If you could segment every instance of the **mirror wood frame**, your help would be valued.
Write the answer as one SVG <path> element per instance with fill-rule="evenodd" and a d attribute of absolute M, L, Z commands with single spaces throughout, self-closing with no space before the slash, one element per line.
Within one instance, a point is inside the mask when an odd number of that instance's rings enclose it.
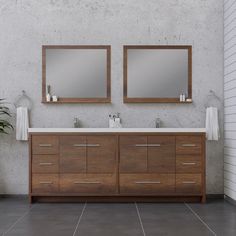
<path fill-rule="evenodd" d="M 55 104 L 59 103 L 111 103 L 111 46 L 109 45 L 43 45 L 42 48 L 42 103 L 51 103 Z M 46 50 L 48 49 L 102 49 L 106 50 L 107 56 L 107 73 L 106 71 L 107 78 L 107 82 L 106 86 L 107 96 L 103 98 L 92 98 L 94 97 L 88 98 L 73 98 L 59 97 L 59 100 L 56 102 L 51 101 L 49 102 L 46 101 Z"/>
<path fill-rule="evenodd" d="M 190 45 L 124 45 L 123 48 L 123 102 L 126 103 L 192 103 L 192 100 L 189 102 L 180 102 L 179 96 L 178 98 L 166 98 L 152 97 L 148 98 L 134 97 L 128 97 L 128 78 L 127 74 L 128 68 L 128 50 L 131 49 L 180 49 L 184 49 L 188 50 L 188 99 L 192 99 L 192 46 Z"/>

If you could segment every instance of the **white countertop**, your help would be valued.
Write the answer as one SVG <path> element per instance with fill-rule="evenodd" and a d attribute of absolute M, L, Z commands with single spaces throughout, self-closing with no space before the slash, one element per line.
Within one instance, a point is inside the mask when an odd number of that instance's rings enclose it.
<path fill-rule="evenodd" d="M 138 133 L 142 132 L 147 133 L 205 133 L 207 129 L 203 128 L 29 128 L 28 131 L 30 133 L 81 133 L 134 133 Z"/>

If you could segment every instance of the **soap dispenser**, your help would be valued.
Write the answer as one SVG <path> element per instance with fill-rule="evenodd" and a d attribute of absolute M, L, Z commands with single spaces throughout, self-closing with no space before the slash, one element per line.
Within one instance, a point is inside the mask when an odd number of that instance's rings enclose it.
<path fill-rule="evenodd" d="M 47 90 L 46 101 L 49 102 L 51 101 L 50 89 L 50 85 L 47 85 Z"/>

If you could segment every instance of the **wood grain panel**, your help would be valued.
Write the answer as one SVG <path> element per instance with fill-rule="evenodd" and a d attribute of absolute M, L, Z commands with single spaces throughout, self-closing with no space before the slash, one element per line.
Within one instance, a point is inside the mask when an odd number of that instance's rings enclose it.
<path fill-rule="evenodd" d="M 176 154 L 201 154 L 202 152 L 202 137 L 200 136 L 177 136 L 176 139 Z"/>
<path fill-rule="evenodd" d="M 198 155 L 177 155 L 176 158 L 176 172 L 179 173 L 201 173 L 202 171 L 202 157 Z"/>
<path fill-rule="evenodd" d="M 54 193 L 58 192 L 59 188 L 59 178 L 58 174 L 33 174 L 32 177 L 32 193 Z"/>
<path fill-rule="evenodd" d="M 174 173 L 175 171 L 175 136 L 148 136 L 148 172 L 165 173 Z"/>
<path fill-rule="evenodd" d="M 143 172 L 147 172 L 147 136 L 121 136 L 120 139 L 120 164 L 119 169 L 121 173 L 130 173 Z"/>
<path fill-rule="evenodd" d="M 59 160 L 58 155 L 33 155 L 32 158 L 32 173 L 58 173 L 59 171 Z"/>
<path fill-rule="evenodd" d="M 115 136 L 111 136 L 106 135 L 102 136 L 87 136 L 87 173 L 112 173 L 116 171 L 116 159 L 117 145 L 117 141 Z"/>
<path fill-rule="evenodd" d="M 201 174 L 176 174 L 176 191 L 177 193 L 181 193 L 186 194 L 186 193 L 191 194 L 199 194 L 201 193 L 202 185 L 202 178 Z"/>
<path fill-rule="evenodd" d="M 61 174 L 60 177 L 60 192 L 69 193 L 75 193 L 88 194 L 88 195 L 92 194 L 97 195 L 110 194 L 115 193 L 117 188 L 116 181 L 116 175 L 114 174 L 65 174 Z"/>
<path fill-rule="evenodd" d="M 152 195 L 161 195 L 170 193 L 174 193 L 175 189 L 175 175 L 173 174 L 120 174 L 120 193 L 123 194 L 137 194 L 138 196 L 151 194 Z"/>
<path fill-rule="evenodd" d="M 33 154 L 57 154 L 59 151 L 59 139 L 57 136 L 43 135 L 42 136 L 34 135 L 32 138 L 32 150 Z"/>
<path fill-rule="evenodd" d="M 78 154 L 82 156 L 83 155 L 85 155 L 86 151 L 86 137 L 84 136 L 71 136 L 67 135 L 69 136 L 60 136 L 60 155 L 62 156 L 66 156 L 72 154 Z"/>

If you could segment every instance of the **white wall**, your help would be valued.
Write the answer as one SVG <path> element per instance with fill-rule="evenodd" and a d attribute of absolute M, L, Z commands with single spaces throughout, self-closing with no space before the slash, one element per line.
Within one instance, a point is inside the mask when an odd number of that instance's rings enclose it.
<path fill-rule="evenodd" d="M 236 0 L 226 0 L 224 4 L 224 127 L 225 131 L 224 150 L 224 191 L 226 195 L 236 200 Z"/>
<path fill-rule="evenodd" d="M 107 127 L 107 118 L 109 113 L 119 111 L 125 127 L 153 127 L 155 118 L 160 117 L 166 127 L 204 127 L 205 117 L 204 103 L 209 90 L 213 89 L 218 96 L 223 100 L 223 0 L 107 0 L 0 0 L 0 97 L 6 97 L 11 103 L 24 88 L 33 101 L 34 105 L 31 118 L 33 127 L 72 127 L 73 117 L 78 116 L 83 122 L 84 127 Z M 41 44 L 110 44 L 112 48 L 112 104 L 100 104 L 48 105 L 41 104 Z M 122 46 L 125 44 L 191 44 L 193 48 L 193 104 L 122 104 Z M 14 135 L 0 137 L 0 193 L 28 193 L 28 159 L 27 144 L 15 141 Z M 207 193 L 223 193 L 223 140 L 207 144 Z M 223 109 L 220 107 L 221 132 L 223 128 Z"/>

